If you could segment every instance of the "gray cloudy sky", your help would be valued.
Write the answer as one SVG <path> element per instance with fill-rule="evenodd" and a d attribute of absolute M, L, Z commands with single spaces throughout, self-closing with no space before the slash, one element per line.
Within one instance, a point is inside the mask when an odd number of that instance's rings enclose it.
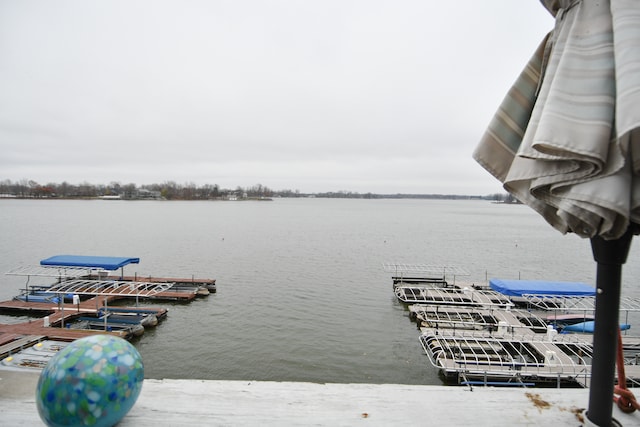
<path fill-rule="evenodd" d="M 472 160 L 471 154 L 500 101 L 554 21 L 538 1 L 490 0 L 483 1 L 387 0 L 0 0 L 0 179 L 103 184 L 112 182 L 144 184 L 174 181 L 179 183 L 216 184 L 226 188 L 262 184 L 274 189 L 298 189 L 303 192 L 350 190 L 355 192 L 485 194 L 501 192 L 501 184 Z"/>

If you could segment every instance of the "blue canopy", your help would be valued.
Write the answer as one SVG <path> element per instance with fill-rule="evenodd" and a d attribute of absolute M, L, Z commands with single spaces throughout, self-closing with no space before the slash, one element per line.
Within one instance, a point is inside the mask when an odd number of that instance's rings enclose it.
<path fill-rule="evenodd" d="M 96 256 L 61 255 L 57 255 L 40 261 L 40 265 L 47 266 L 78 267 L 101 268 L 107 270 L 115 270 L 131 263 L 139 263 L 140 259 L 138 258 L 118 257 Z"/>
<path fill-rule="evenodd" d="M 491 288 L 496 291 L 508 296 L 514 296 L 518 297 L 526 294 L 549 295 L 574 296 L 595 296 L 595 287 L 588 284 L 577 282 L 545 281 L 517 280 L 490 279 L 489 283 Z"/>
<path fill-rule="evenodd" d="M 574 332 L 585 333 L 594 333 L 595 325 L 595 321 L 586 321 L 588 322 L 583 322 L 571 325 L 568 325 L 562 328 L 562 333 Z M 630 329 L 630 324 L 620 324 L 620 330 L 626 330 Z"/>

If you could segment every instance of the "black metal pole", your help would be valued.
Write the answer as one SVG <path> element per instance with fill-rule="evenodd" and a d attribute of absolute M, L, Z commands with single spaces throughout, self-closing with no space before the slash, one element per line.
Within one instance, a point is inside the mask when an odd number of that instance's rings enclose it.
<path fill-rule="evenodd" d="M 600 237 L 595 237 L 591 239 L 592 252 L 597 265 L 595 317 L 592 370 L 587 417 L 593 424 L 602 427 L 612 426 L 613 395 L 615 380 L 615 369 L 619 323 L 619 311 L 621 288 L 621 278 L 622 266 L 626 261 L 633 235 L 631 227 L 621 238 L 613 240 L 606 240 Z"/>

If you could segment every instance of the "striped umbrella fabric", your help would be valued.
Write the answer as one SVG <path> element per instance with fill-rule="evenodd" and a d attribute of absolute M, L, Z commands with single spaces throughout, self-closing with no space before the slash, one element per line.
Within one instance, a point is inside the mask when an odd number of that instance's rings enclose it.
<path fill-rule="evenodd" d="M 474 159 L 503 183 L 505 189 L 538 212 L 554 227 L 563 233 L 574 233 L 590 240 L 597 267 L 593 363 L 587 417 L 591 423 L 600 426 L 612 426 L 612 396 L 616 391 L 614 378 L 618 341 L 622 264 L 626 263 L 632 236 L 640 230 L 640 0 L 541 0 L 555 18 L 555 27 L 544 39 L 504 99 L 473 154 Z M 630 400 L 621 397 L 617 402 L 629 409 L 636 409 Z"/>
<path fill-rule="evenodd" d="M 630 223 L 640 223 L 640 2 L 633 0 L 596 1 L 592 0 L 542 0 L 543 4 L 556 19 L 555 27 L 544 39 L 504 99 L 473 154 L 474 159 L 503 183 L 506 190 L 541 214 L 551 225 L 563 233 L 572 232 L 584 237 L 600 236 L 605 239 L 617 239 L 627 231 Z"/>

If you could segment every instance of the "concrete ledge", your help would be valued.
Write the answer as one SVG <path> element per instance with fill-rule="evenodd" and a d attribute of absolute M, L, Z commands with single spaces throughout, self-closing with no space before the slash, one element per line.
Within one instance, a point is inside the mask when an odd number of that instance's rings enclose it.
<path fill-rule="evenodd" d="M 447 426 L 472 425 L 510 426 L 578 426 L 583 424 L 583 415 L 588 402 L 589 391 L 585 389 L 540 389 L 464 387 L 426 386 L 383 384 L 327 384 L 280 382 L 174 380 L 154 380 L 146 379 L 136 405 L 117 427 L 145 427 L 198 425 L 251 426 L 315 425 L 324 426 L 349 426 L 358 425 L 381 426 L 397 425 L 410 426 L 436 425 Z M 42 426 L 35 404 L 35 389 L 39 374 L 19 372 L 0 371 L 0 424 L 10 426 Z M 614 404 L 614 416 L 623 426 L 640 425 L 640 414 L 623 414 Z"/>

